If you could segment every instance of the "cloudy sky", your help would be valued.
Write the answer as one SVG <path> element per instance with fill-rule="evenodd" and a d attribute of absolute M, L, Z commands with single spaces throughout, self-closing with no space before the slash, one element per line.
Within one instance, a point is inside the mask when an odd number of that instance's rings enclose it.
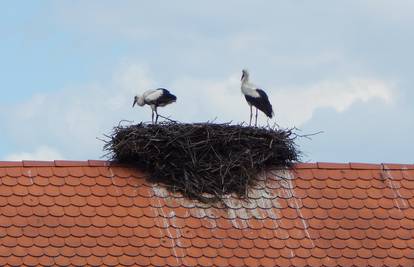
<path fill-rule="evenodd" d="M 414 93 L 412 89 L 414 84 L 414 0 L 362 0 L 330 1 L 326 0 L 254 1 L 239 0 L 111 1 L 52 1 L 37 1 L 1 1 L 0 6 L 0 160 L 100 159 L 104 154 L 100 138 L 122 119 L 137 122 L 150 120 L 150 108 L 131 108 L 133 95 L 154 87 L 167 87 L 178 96 L 178 102 L 162 110 L 163 114 L 183 122 L 200 122 L 214 119 L 218 122 L 240 122 L 248 119 L 249 109 L 240 92 L 241 69 L 248 68 L 252 81 L 267 91 L 276 113 L 275 122 L 284 127 L 298 127 L 303 134 L 324 131 L 310 140 L 302 139 L 298 142 L 304 154 L 303 161 L 356 162 L 387 162 L 410 163 L 414 162 Z"/>

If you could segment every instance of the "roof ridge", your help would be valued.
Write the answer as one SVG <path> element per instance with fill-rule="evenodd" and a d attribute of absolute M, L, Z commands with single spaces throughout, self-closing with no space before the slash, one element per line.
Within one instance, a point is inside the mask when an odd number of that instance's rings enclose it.
<path fill-rule="evenodd" d="M 123 165 L 112 161 L 102 160 L 86 160 L 82 161 L 64 160 L 43 161 L 39 160 L 23 160 L 21 161 L 0 161 L 0 168 L 5 167 L 48 167 L 46 166 L 55 167 L 65 167 L 75 166 L 77 167 L 86 166 L 93 167 L 106 166 Z"/>
<path fill-rule="evenodd" d="M 295 169 L 338 169 L 361 170 L 407 170 L 414 169 L 414 164 L 410 164 L 388 163 L 371 163 L 353 162 L 345 163 L 323 162 L 316 162 L 314 163 L 299 163 L 295 165 Z"/>
<path fill-rule="evenodd" d="M 380 169 L 393 170 L 402 170 L 406 169 L 409 170 L 414 169 L 414 164 L 383 163 L 370 163 L 352 162 L 346 163 L 324 162 L 299 162 L 294 165 L 294 169 L 339 169 L 362 170 L 376 170 Z M 55 160 L 51 161 L 31 160 L 24 160 L 22 161 L 0 161 L 0 168 L 11 167 L 81 167 L 83 166 L 88 167 L 111 166 L 126 166 L 123 164 L 117 163 L 113 161 L 107 160 L 81 160 L 77 161 L 71 160 Z"/>

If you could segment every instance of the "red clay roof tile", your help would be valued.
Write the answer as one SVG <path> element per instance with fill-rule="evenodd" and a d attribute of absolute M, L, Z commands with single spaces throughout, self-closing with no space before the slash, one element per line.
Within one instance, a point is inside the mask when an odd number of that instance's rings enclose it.
<path fill-rule="evenodd" d="M 269 194 L 252 193 L 253 201 L 230 201 L 227 210 L 203 205 L 166 192 L 160 185 L 152 185 L 145 181 L 145 175 L 125 167 L 112 165 L 105 161 L 69 162 L 64 161 L 46 162 L 25 161 L 14 163 L 0 162 L 0 207 L 0 263 L 6 266 L 11 264 L 42 265 L 54 265 L 131 266 L 135 265 L 174 266 L 291 266 L 349 266 L 354 265 L 361 266 L 382 264 L 410 266 L 414 257 L 413 229 L 414 208 L 414 165 L 376 164 L 342 164 L 322 163 L 298 164 L 291 180 L 281 181 L 270 176 L 264 186 Z"/>

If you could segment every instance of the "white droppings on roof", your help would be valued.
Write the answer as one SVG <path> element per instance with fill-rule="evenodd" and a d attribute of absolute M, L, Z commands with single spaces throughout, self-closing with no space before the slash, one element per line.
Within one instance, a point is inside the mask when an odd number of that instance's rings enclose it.
<path fill-rule="evenodd" d="M 206 218 L 205 222 L 206 222 L 210 225 L 211 229 L 215 229 L 217 226 L 217 224 L 215 220 L 216 219 Z"/>
<path fill-rule="evenodd" d="M 197 202 L 192 202 L 195 203 L 196 207 L 198 208 L 205 209 L 211 207 L 211 204 L 207 203 Z"/>
<path fill-rule="evenodd" d="M 110 178 L 114 178 L 115 175 L 114 174 L 111 167 L 110 169 L 109 167 Z"/>
<path fill-rule="evenodd" d="M 295 256 L 294 251 L 291 249 L 289 249 L 290 258 L 294 258 Z"/>
<path fill-rule="evenodd" d="M 274 220 L 278 220 L 282 218 L 281 213 L 280 215 L 280 210 L 278 209 L 268 209 L 264 210 L 267 215 L 266 217 L 270 218 Z"/>
<path fill-rule="evenodd" d="M 228 217 L 234 227 L 238 229 L 243 229 L 243 225 L 242 227 L 239 223 L 240 220 L 238 220 L 236 212 L 236 210 L 232 209 L 228 209 L 227 211 L 229 216 L 230 217 Z"/>
<path fill-rule="evenodd" d="M 255 209 L 257 205 L 256 205 L 255 201 L 254 201 L 251 199 L 247 198 L 242 204 L 244 208 L 249 210 L 251 209 Z"/>
<path fill-rule="evenodd" d="M 151 188 L 155 196 L 163 198 L 165 198 L 169 196 L 169 193 L 166 188 L 157 184 L 152 184 Z"/>
<path fill-rule="evenodd" d="M 175 246 L 177 245 L 180 247 L 182 247 L 181 238 L 181 230 L 178 228 L 172 227 L 168 227 L 175 231 L 176 235 L 178 238 L 176 239 L 172 238 L 172 236 L 169 229 L 168 228 L 167 233 L 171 234 L 169 236 L 171 239 L 173 243 L 173 248 L 172 246 L 174 256 L 175 256 L 177 263 L 182 264 L 181 260 L 177 253 L 176 248 Z M 173 214 L 170 214 L 170 220 L 172 221 L 173 225 L 176 225 L 175 219 L 176 220 L 174 211 Z M 172 215 L 174 216 L 171 216 Z"/>
<path fill-rule="evenodd" d="M 296 211 L 298 216 L 300 219 L 304 229 L 303 229 L 305 234 L 307 237 L 311 242 L 313 247 L 315 247 L 315 246 L 308 230 L 309 226 L 309 224 L 302 214 L 301 209 L 303 206 L 301 199 L 295 197 L 294 191 L 294 186 L 292 181 L 293 179 L 293 175 L 289 172 L 288 171 L 286 176 L 285 174 L 286 179 L 281 179 L 281 183 L 283 192 L 284 192 L 288 202 L 289 206 L 294 207 Z"/>
<path fill-rule="evenodd" d="M 27 176 L 29 177 L 30 183 L 32 186 L 34 184 L 32 175 L 32 171 L 30 168 L 27 172 Z"/>
<path fill-rule="evenodd" d="M 224 201 L 225 205 L 231 209 L 237 209 L 242 208 L 242 204 L 240 200 L 236 198 L 229 196 L 224 199 Z"/>
<path fill-rule="evenodd" d="M 245 220 L 250 219 L 250 217 L 245 208 L 242 208 L 238 210 L 237 214 L 238 218 Z"/>
<path fill-rule="evenodd" d="M 224 212 L 228 214 L 224 217 L 228 217 L 234 227 L 241 229 L 247 227 L 245 220 L 253 218 L 261 220 L 267 218 L 271 218 L 276 221 L 282 217 L 280 208 L 283 206 L 279 203 L 279 196 L 283 195 L 289 201 L 294 203 L 290 205 L 297 208 L 298 214 L 303 220 L 304 229 L 306 230 L 306 236 L 310 236 L 307 231 L 308 225 L 301 214 L 300 209 L 302 206 L 294 196 L 293 191 L 294 186 L 292 181 L 294 177 L 291 171 L 283 170 L 278 171 L 272 171 L 267 174 L 261 174 L 259 181 L 256 186 L 250 189 L 247 199 L 241 199 L 234 195 L 228 195 L 223 198 L 224 208 L 219 204 L 207 204 L 181 197 L 172 197 L 166 188 L 159 184 L 153 184 L 151 187 L 156 197 L 165 199 L 165 201 L 171 200 L 188 209 L 192 216 L 209 221 L 213 225 L 215 225 L 215 219 L 224 216 L 220 213 Z M 275 222 L 277 228 L 279 224 Z M 271 179 L 267 178 L 270 174 Z M 162 205 L 157 203 L 158 207 Z"/>
<path fill-rule="evenodd" d="M 292 180 L 296 177 L 293 175 L 291 170 L 274 170 L 269 172 L 271 175 L 277 179 L 281 179 L 284 180 L 289 179 L 287 180 Z"/>
<path fill-rule="evenodd" d="M 204 209 L 200 208 L 195 209 L 191 210 L 197 214 L 197 218 L 203 218 L 207 217 L 208 218 L 207 214 L 205 213 Z"/>
<path fill-rule="evenodd" d="M 401 186 L 398 181 L 394 180 L 394 179 L 391 172 L 390 171 L 386 169 L 386 165 L 384 165 L 384 168 L 382 172 L 383 175 L 382 175 L 385 180 L 385 184 L 392 190 L 394 197 L 393 201 L 395 205 L 398 209 L 400 211 L 409 207 L 409 205 L 406 200 L 402 197 L 400 192 L 399 189 Z"/>
<path fill-rule="evenodd" d="M 179 257 L 176 250 L 176 241 L 170 231 L 173 230 L 175 230 L 175 228 L 170 226 L 168 219 L 169 216 L 167 216 L 172 214 L 170 214 L 166 215 L 163 210 L 162 208 L 157 208 L 158 216 L 159 214 L 158 219 L 160 219 L 163 224 L 163 229 L 168 237 L 171 239 L 173 246 L 172 244 L 172 248 L 173 254 L 177 262 L 178 263 L 179 263 L 178 259 Z M 156 198 L 158 203 L 159 203 L 159 207 L 163 207 L 161 205 L 160 198 Z M 174 215 L 175 215 L 174 211 L 173 214 Z"/>

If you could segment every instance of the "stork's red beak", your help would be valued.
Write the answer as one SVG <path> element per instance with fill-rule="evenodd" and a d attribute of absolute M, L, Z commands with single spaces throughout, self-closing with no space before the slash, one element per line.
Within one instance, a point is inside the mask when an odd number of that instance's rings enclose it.
<path fill-rule="evenodd" d="M 137 104 L 137 99 L 135 97 L 134 100 L 132 107 L 136 106 L 134 105 Z"/>
<path fill-rule="evenodd" d="M 242 81 L 245 75 L 244 72 L 241 77 L 241 79 Z"/>

